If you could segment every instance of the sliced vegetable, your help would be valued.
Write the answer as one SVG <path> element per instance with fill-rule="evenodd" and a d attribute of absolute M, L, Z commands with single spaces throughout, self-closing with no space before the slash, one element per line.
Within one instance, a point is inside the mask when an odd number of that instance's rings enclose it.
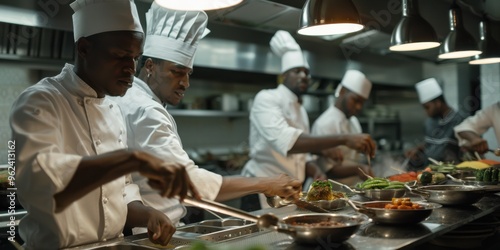
<path fill-rule="evenodd" d="M 484 182 L 491 182 L 492 177 L 491 179 L 492 174 L 491 169 L 492 168 L 487 168 L 489 169 L 485 169 L 483 179 Z"/>

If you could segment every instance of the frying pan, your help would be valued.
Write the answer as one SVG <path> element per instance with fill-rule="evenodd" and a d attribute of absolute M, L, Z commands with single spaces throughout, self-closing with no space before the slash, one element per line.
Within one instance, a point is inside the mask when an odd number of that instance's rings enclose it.
<path fill-rule="evenodd" d="M 428 201 L 438 203 L 444 205 L 469 205 L 477 202 L 478 201 L 491 191 L 494 191 L 494 189 L 489 190 L 485 188 L 479 186 L 463 185 L 438 185 L 424 186 L 415 188 L 405 185 L 405 187 L 413 193 L 421 196 Z"/>

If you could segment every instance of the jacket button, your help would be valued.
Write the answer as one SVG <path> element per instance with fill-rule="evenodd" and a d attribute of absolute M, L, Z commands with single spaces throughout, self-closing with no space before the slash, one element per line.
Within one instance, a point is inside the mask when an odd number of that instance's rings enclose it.
<path fill-rule="evenodd" d="M 90 104 L 91 102 L 91 100 L 89 99 L 87 99 L 85 100 L 86 104 Z"/>
<path fill-rule="evenodd" d="M 108 200 L 107 198 L 103 198 L 103 203 L 106 204 L 107 204 Z"/>
<path fill-rule="evenodd" d="M 98 140 L 95 142 L 98 147 L 101 143 L 101 142 L 102 141 Z"/>

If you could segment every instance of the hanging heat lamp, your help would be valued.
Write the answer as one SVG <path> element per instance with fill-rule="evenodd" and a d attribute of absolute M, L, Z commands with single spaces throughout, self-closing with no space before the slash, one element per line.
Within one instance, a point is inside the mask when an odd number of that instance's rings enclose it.
<path fill-rule="evenodd" d="M 493 37 L 489 31 L 489 23 L 486 17 L 479 23 L 480 41 L 479 46 L 483 53 L 479 55 L 474 56 L 473 60 L 469 61 L 469 64 L 477 65 L 484 64 L 500 63 L 500 44 L 496 43 Z"/>
<path fill-rule="evenodd" d="M 233 6 L 239 4 L 244 0 L 155 0 L 156 3 L 161 6 L 169 9 L 193 11 L 198 10 L 212 10 L 225 8 Z"/>
<path fill-rule="evenodd" d="M 454 1 L 449 11 L 450 31 L 441 45 L 439 55 L 438 57 L 441 59 L 452 59 L 468 57 L 474 56 L 482 53 L 479 49 L 477 43 L 471 34 L 467 31 L 463 25 L 462 15 L 461 10 L 457 4 Z"/>
<path fill-rule="evenodd" d="M 361 23 L 360 17 L 356 7 L 351 0 L 307 0 L 302 10 L 298 33 L 302 35 L 313 36 L 323 36 L 341 34 L 356 32 L 360 30 L 364 27 Z"/>
<path fill-rule="evenodd" d="M 389 49 L 392 51 L 411 51 L 428 49 L 437 47 L 440 45 L 436 33 L 431 25 L 419 15 L 417 1 L 415 0 L 402 0 L 402 18 L 396 26 L 391 37 L 391 45 Z"/>

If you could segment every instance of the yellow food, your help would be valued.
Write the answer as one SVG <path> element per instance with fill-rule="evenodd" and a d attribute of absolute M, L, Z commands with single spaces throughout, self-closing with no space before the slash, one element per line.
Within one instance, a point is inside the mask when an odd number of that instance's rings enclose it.
<path fill-rule="evenodd" d="M 333 192 L 331 183 L 328 181 L 323 181 L 317 180 L 319 181 L 314 181 L 311 185 L 307 193 L 306 200 L 309 201 L 330 200 L 334 200 L 343 197 L 345 197 L 343 193 L 334 191 Z"/>
<path fill-rule="evenodd" d="M 456 164 L 456 169 L 462 169 L 469 168 L 478 170 L 483 169 L 489 168 L 491 166 L 483 162 L 477 161 L 465 161 L 461 163 L 457 165 Z"/>

